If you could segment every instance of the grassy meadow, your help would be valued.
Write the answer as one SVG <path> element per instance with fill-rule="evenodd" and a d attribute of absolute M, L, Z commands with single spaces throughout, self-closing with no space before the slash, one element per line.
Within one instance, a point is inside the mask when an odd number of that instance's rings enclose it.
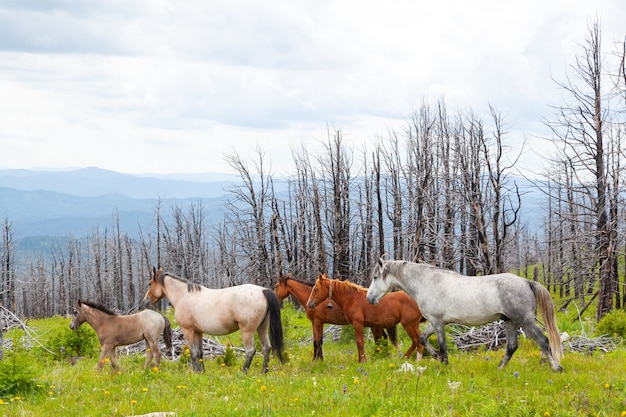
<path fill-rule="evenodd" d="M 270 373 L 261 374 L 262 357 L 257 354 L 247 375 L 242 373 L 243 356 L 238 354 L 234 366 L 225 366 L 216 358 L 205 358 L 205 373 L 195 373 L 188 367 L 184 356 L 176 362 L 164 359 L 158 369 L 143 370 L 144 355 L 119 355 L 120 373 L 114 373 L 108 364 L 100 374 L 96 370 L 97 357 L 87 357 L 76 360 L 55 360 L 43 350 L 35 347 L 14 353 L 28 369 L 16 368 L 16 372 L 27 372 L 35 382 L 35 389 L 25 394 L 0 395 L 0 416 L 126 416 L 160 412 L 175 412 L 177 416 L 466 416 L 626 416 L 626 348 L 623 344 L 609 353 L 565 353 L 562 362 L 564 373 L 553 373 L 547 363 L 542 363 L 539 349 L 533 341 L 520 336 L 520 348 L 505 369 L 499 370 L 497 366 L 503 352 L 479 350 L 462 353 L 450 345 L 450 362 L 447 367 L 428 357 L 419 362 L 409 361 L 417 369 L 407 372 L 403 371 L 404 360 L 393 347 L 379 349 L 370 338 L 366 344 L 367 362 L 358 364 L 355 344 L 349 335 L 336 342 L 327 339 L 324 344 L 324 362 L 312 362 L 311 326 L 305 315 L 287 302 L 283 308 L 283 321 L 288 362 L 282 364 L 273 356 L 270 362 Z M 69 325 L 69 318 L 56 317 L 50 319 L 29 321 L 28 325 L 42 344 L 61 327 Z M 558 313 L 559 327 L 571 335 L 592 334 L 592 324 L 572 320 L 573 313 Z M 219 340 L 241 347 L 239 332 Z M 397 332 L 403 340 L 402 350 L 411 344 L 400 325 Z M 19 338 L 25 332 L 14 329 L 5 338 Z M 5 361 L 9 360 L 10 352 L 5 351 Z"/>

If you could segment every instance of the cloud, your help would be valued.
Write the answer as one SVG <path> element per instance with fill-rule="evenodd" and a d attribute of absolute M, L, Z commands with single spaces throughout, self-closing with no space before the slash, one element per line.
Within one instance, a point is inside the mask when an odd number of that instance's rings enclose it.
<path fill-rule="evenodd" d="M 434 102 L 443 96 L 452 110 L 470 108 L 487 117 L 490 103 L 514 120 L 513 135 L 518 139 L 534 136 L 541 117 L 559 97 L 551 76 L 562 75 L 579 50 L 590 20 L 599 15 L 605 35 L 605 45 L 624 36 L 623 25 L 626 15 L 618 0 L 593 2 L 571 1 L 508 3 L 492 1 L 462 2 L 451 1 L 431 2 L 396 0 L 384 3 L 352 0 L 315 2 L 185 1 L 24 1 L 14 0 L 0 5 L 0 87 L 5 98 L 0 105 L 0 137 L 13 142 L 5 159 L 11 167 L 96 165 L 125 172 L 147 172 L 155 166 L 152 161 L 162 155 L 170 155 L 170 163 L 158 167 L 180 173 L 218 167 L 226 170 L 222 154 L 231 149 L 253 153 L 257 145 L 268 148 L 268 153 L 283 161 L 290 157 L 290 147 L 325 140 L 327 125 L 343 130 L 345 137 L 370 143 L 390 127 L 400 126 L 425 98 Z"/>

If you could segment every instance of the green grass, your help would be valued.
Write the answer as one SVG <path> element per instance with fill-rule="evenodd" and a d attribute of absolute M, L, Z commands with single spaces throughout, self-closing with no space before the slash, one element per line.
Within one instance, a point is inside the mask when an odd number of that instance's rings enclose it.
<path fill-rule="evenodd" d="M 304 315 L 286 305 L 283 316 L 289 363 L 282 364 L 272 357 L 269 374 L 261 374 L 261 355 L 255 358 L 247 375 L 240 372 L 243 359 L 239 354 L 236 366 L 221 366 L 216 359 L 206 358 L 204 374 L 193 373 L 184 363 L 164 360 L 159 370 L 143 370 L 144 355 L 119 356 L 120 373 L 113 373 L 108 365 L 102 373 L 96 372 L 96 357 L 83 358 L 73 365 L 66 361 L 54 361 L 42 351 L 23 353 L 30 355 L 38 390 L 27 395 L 1 396 L 0 415 L 13 416 L 124 416 L 174 410 L 178 416 L 294 416 L 513 416 L 626 416 L 626 347 L 604 354 L 566 353 L 562 361 L 565 371 L 561 373 L 552 372 L 547 363 L 540 363 L 539 349 L 533 341 L 520 338 L 520 348 L 504 371 L 497 368 L 503 351 L 489 352 L 485 351 L 463 352 L 451 349 L 449 366 L 445 366 L 429 358 L 413 364 L 426 367 L 421 376 L 398 371 L 405 360 L 395 353 L 386 358 L 374 359 L 375 344 L 369 339 L 365 350 L 371 360 L 358 364 L 355 343 L 335 343 L 329 340 L 324 343 L 324 362 L 312 363 L 313 345 L 304 341 L 311 332 L 310 324 Z M 52 333 L 55 326 L 66 326 L 70 320 L 55 318 L 28 323 L 38 333 Z M 228 336 L 234 346 L 241 346 L 239 333 Z M 408 339 L 401 326 L 397 332 L 402 336 L 404 350 L 408 345 Z M 559 323 L 572 323 L 570 318 L 560 314 Z M 580 327 L 567 329 L 570 334 L 580 334 Z M 7 337 L 19 335 L 21 331 L 13 330 Z M 460 381 L 457 389 L 450 387 Z"/>

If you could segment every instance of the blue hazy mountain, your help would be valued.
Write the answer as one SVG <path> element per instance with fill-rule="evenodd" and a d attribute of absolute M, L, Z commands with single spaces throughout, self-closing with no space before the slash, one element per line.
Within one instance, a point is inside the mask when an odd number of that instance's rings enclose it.
<path fill-rule="evenodd" d="M 127 234 L 134 236 L 141 230 L 146 233 L 153 229 L 158 204 L 162 216 L 167 217 L 175 206 L 183 209 L 192 204 L 202 204 L 207 223 L 215 223 L 222 219 L 224 205 L 228 190 L 235 182 L 234 177 L 226 175 L 199 176 L 180 179 L 129 175 L 93 168 L 64 171 L 0 170 L 0 218 L 9 220 L 14 237 L 18 240 L 40 236 L 55 237 L 87 237 L 97 229 L 111 229 L 114 222 Z"/>

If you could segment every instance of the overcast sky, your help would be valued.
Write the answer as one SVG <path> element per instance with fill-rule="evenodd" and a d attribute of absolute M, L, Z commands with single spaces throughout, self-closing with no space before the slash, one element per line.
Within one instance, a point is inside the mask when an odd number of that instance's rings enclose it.
<path fill-rule="evenodd" d="M 427 1 L 352 1 L 280 1 L 146 0 L 142 1 L 0 0 L 0 168 L 70 168 L 94 166 L 126 173 L 189 173 L 230 171 L 223 155 L 235 152 L 248 159 L 260 148 L 271 162 L 273 173 L 291 173 L 293 148 L 316 152 L 327 138 L 327 127 L 341 130 L 347 143 L 359 150 L 374 143 L 390 129 L 399 129 L 424 100 L 434 104 L 443 96 L 450 112 L 470 109 L 489 120 L 489 103 L 505 114 L 511 125 L 508 139 L 513 147 L 526 139 L 535 147 L 534 138 L 544 130 L 541 120 L 561 96 L 552 78 L 562 79 L 584 42 L 590 22 L 599 17 L 605 54 L 614 50 L 613 43 L 626 36 L 626 7 L 623 0 Z"/>

